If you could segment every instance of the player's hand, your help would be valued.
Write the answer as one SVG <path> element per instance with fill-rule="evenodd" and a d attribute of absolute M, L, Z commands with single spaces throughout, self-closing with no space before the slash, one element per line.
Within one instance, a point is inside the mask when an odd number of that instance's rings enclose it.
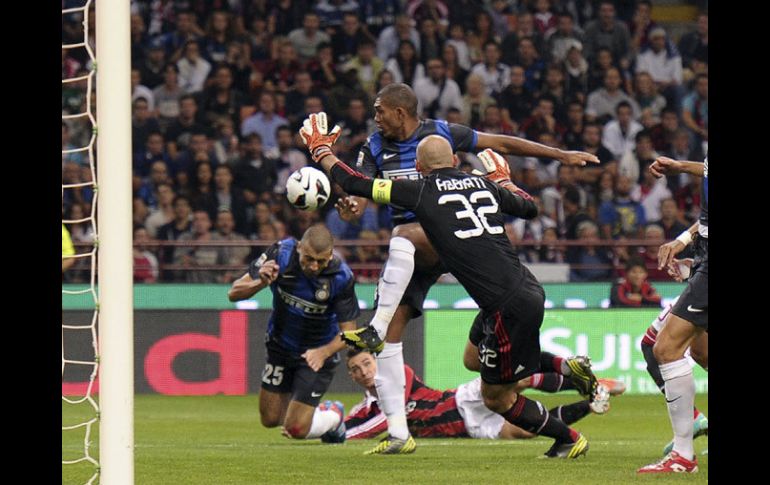
<path fill-rule="evenodd" d="M 307 146 L 313 160 L 317 163 L 324 156 L 332 153 L 331 148 L 341 134 L 340 126 L 336 125 L 329 133 L 328 126 L 327 116 L 325 112 L 320 112 L 316 114 L 310 114 L 304 121 L 299 133 L 303 141 Z"/>
<path fill-rule="evenodd" d="M 279 266 L 274 260 L 270 260 L 263 263 L 258 272 L 260 280 L 265 284 L 268 285 L 272 284 L 277 278 L 279 273 Z"/>
<path fill-rule="evenodd" d="M 566 165 L 585 166 L 589 162 L 595 164 L 599 164 L 600 160 L 596 156 L 586 152 L 578 151 L 562 151 L 561 156 L 559 159 L 562 163 Z"/>
<path fill-rule="evenodd" d="M 682 163 L 667 157 L 660 156 L 650 165 L 649 170 L 656 178 L 660 178 L 666 175 L 673 175 L 681 173 L 682 169 Z"/>
<path fill-rule="evenodd" d="M 668 267 L 672 262 L 677 254 L 684 250 L 686 246 L 680 240 L 674 240 L 672 241 L 661 245 L 658 251 L 658 269 L 661 270 Z"/>
<path fill-rule="evenodd" d="M 481 161 L 487 173 L 483 177 L 502 186 L 506 187 L 512 184 L 511 177 L 510 168 L 506 160 L 501 155 L 490 149 L 486 149 L 476 155 Z"/>
<path fill-rule="evenodd" d="M 328 356 L 325 350 L 321 348 L 316 348 L 314 349 L 310 349 L 301 355 L 306 361 L 308 365 L 313 371 L 318 372 L 323 366 Z"/>
<path fill-rule="evenodd" d="M 337 209 L 341 219 L 346 222 L 351 222 L 359 219 L 362 215 L 359 204 L 353 197 L 348 196 L 346 197 L 339 198 L 335 204 L 335 208 Z"/>
<path fill-rule="evenodd" d="M 678 282 L 681 282 L 687 279 L 690 275 L 690 271 L 694 260 L 691 258 L 686 258 L 684 259 L 674 259 L 671 264 L 667 268 L 667 273 L 672 277 Z"/>

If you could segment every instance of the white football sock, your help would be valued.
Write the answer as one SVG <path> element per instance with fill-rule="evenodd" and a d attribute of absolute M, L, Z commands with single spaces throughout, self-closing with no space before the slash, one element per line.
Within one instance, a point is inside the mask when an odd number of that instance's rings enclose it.
<path fill-rule="evenodd" d="M 305 439 L 311 439 L 318 438 L 325 433 L 336 428 L 340 423 L 341 418 L 339 414 L 331 409 L 323 410 L 316 408 L 313 417 L 310 429 Z"/>
<path fill-rule="evenodd" d="M 389 254 L 384 271 L 379 280 L 377 290 L 378 296 L 376 312 L 371 322 L 381 338 L 384 339 L 390 322 L 397 309 L 414 271 L 414 259 L 415 247 L 408 239 L 401 237 L 393 237 L 390 241 Z"/>
<path fill-rule="evenodd" d="M 375 384 L 380 408 L 387 418 L 389 434 L 395 438 L 407 439 L 409 435 L 406 417 L 404 396 L 405 392 L 405 377 L 402 348 L 402 343 L 390 343 L 386 342 L 383 351 L 376 356 L 377 366 L 377 372 L 375 378 Z"/>
<path fill-rule="evenodd" d="M 686 357 L 673 362 L 659 366 L 663 378 L 665 382 L 665 394 L 669 415 L 674 433 L 674 450 L 687 460 L 692 460 L 694 455 L 693 438 L 693 413 L 695 389 L 693 374 L 691 367 Z"/>

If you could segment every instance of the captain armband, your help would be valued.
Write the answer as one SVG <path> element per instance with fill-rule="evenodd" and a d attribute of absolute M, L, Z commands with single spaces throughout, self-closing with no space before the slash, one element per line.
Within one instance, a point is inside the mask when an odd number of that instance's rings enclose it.
<path fill-rule="evenodd" d="M 386 204 L 390 203 L 391 197 L 391 192 L 393 183 L 391 180 L 379 179 L 374 179 L 372 187 L 372 200 L 377 203 L 381 203 Z"/>

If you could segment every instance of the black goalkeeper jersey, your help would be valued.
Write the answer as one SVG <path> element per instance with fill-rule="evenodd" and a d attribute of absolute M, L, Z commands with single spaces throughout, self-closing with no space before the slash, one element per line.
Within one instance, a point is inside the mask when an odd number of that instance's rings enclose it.
<path fill-rule="evenodd" d="M 455 168 L 443 168 L 435 170 L 421 180 L 395 180 L 371 179 L 338 162 L 331 171 L 331 177 L 348 193 L 369 198 L 379 203 L 393 204 L 412 210 L 447 269 L 453 274 L 482 309 L 492 311 L 501 307 L 525 278 L 535 278 L 522 264 L 504 229 L 504 214 L 530 219 L 537 215 L 537 207 L 525 192 L 516 195 L 485 178 L 465 173 Z"/>

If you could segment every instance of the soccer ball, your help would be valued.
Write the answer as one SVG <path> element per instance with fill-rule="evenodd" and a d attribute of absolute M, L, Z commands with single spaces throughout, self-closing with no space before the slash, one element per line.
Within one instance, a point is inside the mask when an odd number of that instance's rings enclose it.
<path fill-rule="evenodd" d="M 324 205 L 327 201 L 331 193 L 330 182 L 326 175 L 322 172 L 312 167 L 306 166 L 296 171 L 289 176 L 286 185 L 286 192 L 287 198 L 292 205 L 298 209 L 311 211 L 316 210 Z"/>

